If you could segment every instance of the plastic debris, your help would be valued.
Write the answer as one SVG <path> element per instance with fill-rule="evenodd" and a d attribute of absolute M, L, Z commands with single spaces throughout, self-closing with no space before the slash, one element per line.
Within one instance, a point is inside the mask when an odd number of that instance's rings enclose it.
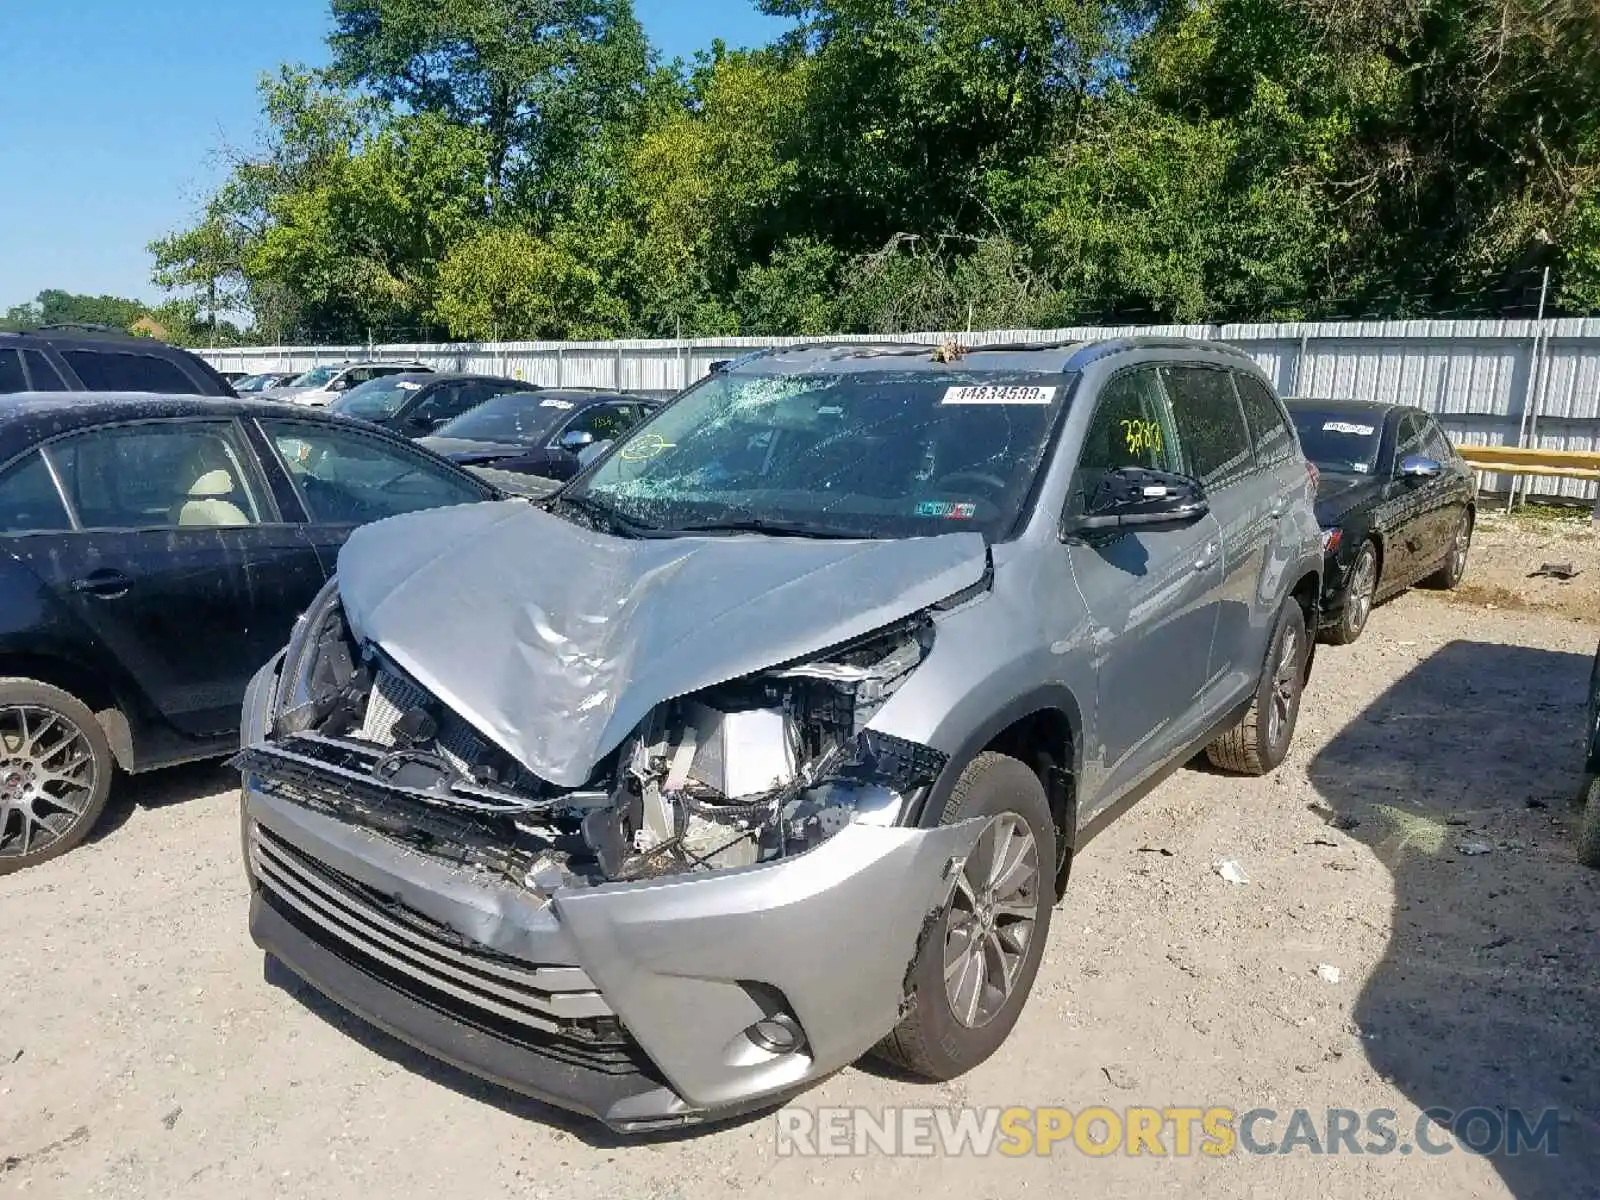
<path fill-rule="evenodd" d="M 1340 968 L 1329 964 L 1317 964 L 1316 972 L 1320 979 L 1329 984 L 1336 984 L 1340 982 L 1342 975 Z"/>
<path fill-rule="evenodd" d="M 1229 883 L 1240 885 L 1246 885 L 1251 881 L 1239 863 L 1233 860 L 1223 860 L 1213 865 L 1216 873 Z"/>
<path fill-rule="evenodd" d="M 1458 852 L 1466 856 L 1478 856 L 1490 854 L 1493 848 L 1487 843 L 1479 841 L 1465 841 L 1458 844 L 1456 848 Z"/>
<path fill-rule="evenodd" d="M 1529 578 L 1544 577 L 1552 578 L 1562 581 L 1569 581 L 1581 572 L 1573 563 L 1566 563 L 1546 563 L 1530 574 Z"/>

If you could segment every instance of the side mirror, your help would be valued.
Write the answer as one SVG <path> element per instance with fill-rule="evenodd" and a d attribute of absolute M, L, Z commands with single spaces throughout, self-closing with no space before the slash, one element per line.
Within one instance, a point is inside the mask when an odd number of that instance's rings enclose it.
<path fill-rule="evenodd" d="M 1442 473 L 1443 468 L 1440 462 L 1424 455 L 1414 454 L 1405 457 L 1400 464 L 1399 477 L 1409 483 L 1419 483 L 1436 478 Z"/>
<path fill-rule="evenodd" d="M 576 454 L 595 442 L 595 436 L 592 432 L 585 430 L 569 430 L 560 436 L 557 442 L 558 448 Z"/>
<path fill-rule="evenodd" d="M 601 455 L 611 446 L 614 439 L 607 439 L 603 441 L 594 442 L 582 449 L 577 456 L 580 469 L 586 468 L 597 458 Z"/>
<path fill-rule="evenodd" d="M 348 389 L 350 385 L 348 380 L 344 378 L 339 378 L 330 382 L 328 386 L 328 390 L 336 392 L 342 392 Z"/>
<path fill-rule="evenodd" d="M 1162 532 L 1184 528 L 1203 518 L 1209 511 L 1209 503 L 1199 481 L 1187 476 L 1138 468 L 1117 468 L 1107 472 L 1091 496 L 1087 512 L 1064 518 L 1061 528 L 1062 537 L 1101 533 L 1132 531 Z"/>

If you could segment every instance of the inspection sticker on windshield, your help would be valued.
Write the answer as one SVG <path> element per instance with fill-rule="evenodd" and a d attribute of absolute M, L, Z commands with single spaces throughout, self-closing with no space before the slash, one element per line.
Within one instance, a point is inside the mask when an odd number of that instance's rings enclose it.
<path fill-rule="evenodd" d="M 541 401 L 540 407 L 545 408 L 551 408 L 565 410 L 571 410 L 575 403 L 557 398 L 546 398 Z"/>
<path fill-rule="evenodd" d="M 1329 432 L 1355 435 L 1360 436 L 1371 436 L 1376 430 L 1375 426 L 1350 423 L 1346 422 L 1333 421 L 1324 423 L 1322 428 L 1324 432 Z"/>
<path fill-rule="evenodd" d="M 951 387 L 946 390 L 942 403 L 947 405 L 958 404 L 1008 405 L 1049 405 L 1054 399 L 1057 391 L 1056 387 L 1016 386 L 963 386 Z"/>
<path fill-rule="evenodd" d="M 930 517 L 950 519 L 972 519 L 976 514 L 976 504 L 968 502 L 961 503 L 937 501 L 923 501 L 916 505 L 915 514 L 920 517 Z"/>

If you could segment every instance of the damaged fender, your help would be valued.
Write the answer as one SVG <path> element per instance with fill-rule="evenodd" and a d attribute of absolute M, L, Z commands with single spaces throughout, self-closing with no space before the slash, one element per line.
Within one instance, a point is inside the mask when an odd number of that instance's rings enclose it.
<path fill-rule="evenodd" d="M 977 819 L 929 830 L 848 826 L 815 851 L 791 860 L 708 877 L 668 877 L 644 883 L 559 892 L 553 902 L 560 922 L 573 938 L 583 966 L 678 1093 L 695 1106 L 720 1106 L 804 1084 L 858 1059 L 898 1023 L 905 997 L 905 980 L 926 931 L 948 902 L 956 874 L 987 823 Z M 804 1053 L 771 1054 L 754 1045 L 743 1032 L 768 1014 L 747 981 L 776 989 L 806 1035 Z"/>

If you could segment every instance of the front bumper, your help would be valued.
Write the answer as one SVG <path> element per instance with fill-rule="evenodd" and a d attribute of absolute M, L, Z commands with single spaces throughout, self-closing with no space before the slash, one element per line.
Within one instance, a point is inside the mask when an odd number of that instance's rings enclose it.
<path fill-rule="evenodd" d="M 808 854 L 768 866 L 555 892 L 547 898 L 495 876 L 463 869 L 313 809 L 247 772 L 243 782 L 243 824 L 252 885 L 250 928 L 257 944 L 338 1003 L 413 1045 L 473 1073 L 629 1132 L 722 1117 L 784 1097 L 860 1057 L 897 1023 L 907 975 L 923 936 L 948 899 L 955 870 L 982 831 L 978 821 L 927 830 L 850 826 Z M 799 1049 L 777 1052 L 748 1035 L 752 1025 L 783 1013 L 804 1033 Z M 271 688 L 252 687 L 250 725 L 263 720 Z"/>

